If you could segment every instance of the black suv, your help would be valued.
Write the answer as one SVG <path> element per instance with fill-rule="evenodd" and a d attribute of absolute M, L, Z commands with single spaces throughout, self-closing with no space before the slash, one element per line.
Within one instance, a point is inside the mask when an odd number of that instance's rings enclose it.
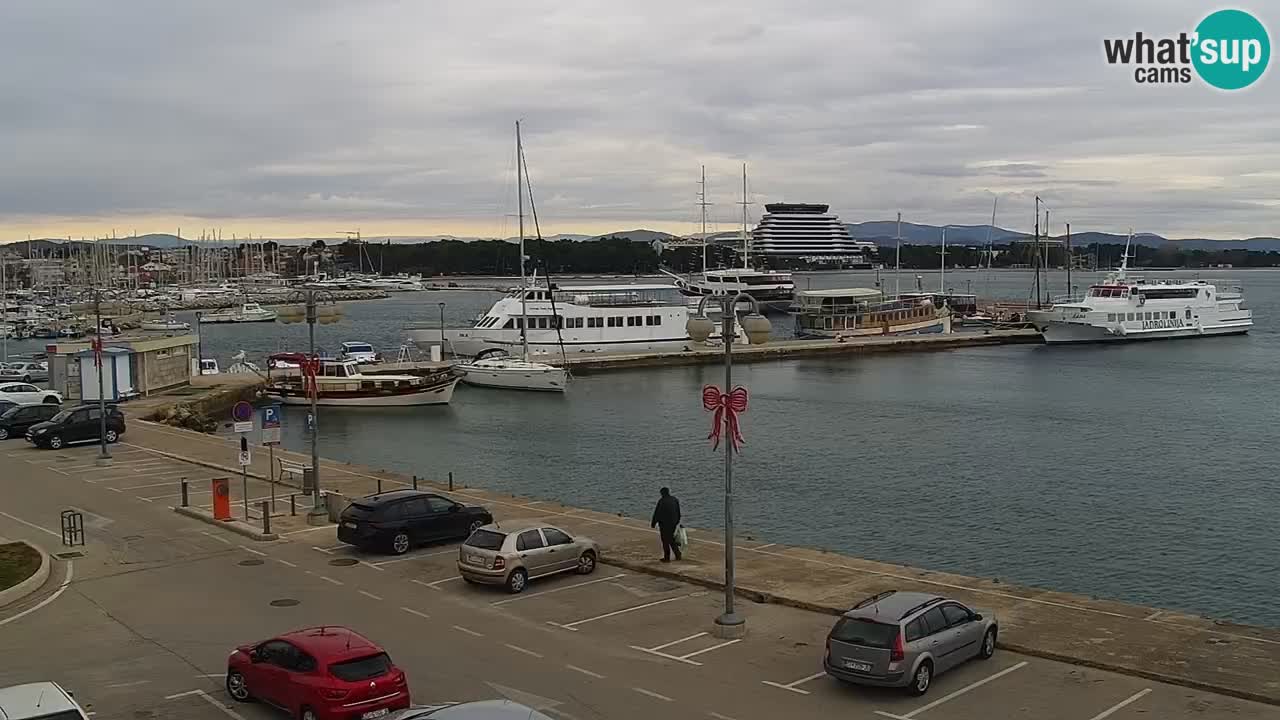
<path fill-rule="evenodd" d="M 58 405 L 40 403 L 14 406 L 6 409 L 0 407 L 0 440 L 9 439 L 15 437 L 23 437 L 31 426 L 48 421 L 63 409 Z"/>
<path fill-rule="evenodd" d="M 442 540 L 465 539 L 476 529 L 493 521 L 492 515 L 484 507 L 466 506 L 436 494 L 413 490 L 398 490 L 367 496 L 354 501 L 341 514 L 337 535 L 340 541 L 365 549 L 386 549 L 396 554 L 403 554 L 416 544 Z"/>
<path fill-rule="evenodd" d="M 32 426 L 27 431 L 26 438 L 36 446 L 58 449 L 68 444 L 87 441 L 97 441 L 101 439 L 101 416 L 98 404 L 87 404 L 72 408 L 64 409 L 49 420 Z M 125 420 L 123 415 L 116 405 L 106 405 L 106 427 L 105 438 L 108 443 L 114 443 L 125 431 Z"/>

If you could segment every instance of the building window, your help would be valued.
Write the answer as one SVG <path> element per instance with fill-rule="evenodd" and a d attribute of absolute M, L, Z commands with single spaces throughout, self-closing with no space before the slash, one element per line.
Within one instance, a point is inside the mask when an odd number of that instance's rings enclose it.
<path fill-rule="evenodd" d="M 1114 313 L 1108 313 L 1107 317 L 1107 321 L 1110 322 L 1115 322 L 1116 320 L 1116 314 Z"/>

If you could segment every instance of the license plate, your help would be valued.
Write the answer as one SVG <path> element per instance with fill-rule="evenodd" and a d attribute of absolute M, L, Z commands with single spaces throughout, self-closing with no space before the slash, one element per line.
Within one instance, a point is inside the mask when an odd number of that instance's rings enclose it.
<path fill-rule="evenodd" d="M 870 672 L 872 668 L 871 663 L 852 661 L 845 661 L 844 664 L 847 669 L 862 672 Z"/>
<path fill-rule="evenodd" d="M 474 555 L 469 555 L 467 559 L 469 563 L 475 565 L 482 566 L 486 565 L 485 557 Z"/>
<path fill-rule="evenodd" d="M 389 708 L 384 708 L 382 709 L 366 712 L 361 715 L 361 720 L 371 720 L 375 718 L 383 717 L 389 713 Z"/>
<path fill-rule="evenodd" d="M 347 528 L 352 529 L 357 529 L 358 525 L 353 522 L 343 522 L 342 525 Z"/>

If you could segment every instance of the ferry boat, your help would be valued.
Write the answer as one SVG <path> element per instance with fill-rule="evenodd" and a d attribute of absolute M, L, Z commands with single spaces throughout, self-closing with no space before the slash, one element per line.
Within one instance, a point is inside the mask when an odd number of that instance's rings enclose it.
<path fill-rule="evenodd" d="M 1232 281 L 1207 282 L 1203 280 L 1169 279 L 1148 280 L 1127 276 L 1127 252 L 1119 270 L 1108 274 L 1102 283 L 1090 287 L 1085 298 L 1061 298 L 1048 309 L 1027 311 L 1027 318 L 1049 344 L 1124 341 L 1246 334 L 1253 324 L 1251 310 L 1246 308 L 1241 288 Z"/>
<path fill-rule="evenodd" d="M 685 328 L 689 311 L 673 286 L 664 284 L 633 284 L 566 286 L 529 284 L 515 289 L 497 302 L 469 328 L 444 330 L 445 348 L 456 355 L 474 357 L 487 350 L 500 349 L 517 356 L 522 350 L 522 328 L 531 355 L 560 355 L 562 346 L 565 354 L 679 351 L 693 345 Z M 407 328 L 409 338 L 422 347 L 437 343 L 442 335 L 438 327 Z"/>
<path fill-rule="evenodd" d="M 449 403 L 458 380 L 449 370 L 443 370 L 428 376 L 365 374 L 361 373 L 356 362 L 321 358 L 316 361 L 320 366 L 316 378 L 316 402 L 318 406 L 379 407 L 432 405 Z M 301 365 L 311 360 L 303 353 L 281 353 L 269 356 L 266 394 L 288 405 L 309 405 L 311 401 L 302 370 L 285 368 L 284 363 Z"/>
<path fill-rule="evenodd" d="M 798 337 L 840 339 L 854 337 L 951 332 L 951 313 L 949 309 L 935 305 L 931 296 L 903 296 L 887 301 L 880 290 L 868 288 L 847 288 L 843 289 L 809 290 L 798 292 L 792 310 L 796 320 L 796 333 Z"/>
<path fill-rule="evenodd" d="M 246 302 L 238 308 L 233 308 L 200 314 L 199 319 L 202 324 L 227 323 L 274 322 L 279 315 L 275 311 L 264 308 L 256 302 Z"/>

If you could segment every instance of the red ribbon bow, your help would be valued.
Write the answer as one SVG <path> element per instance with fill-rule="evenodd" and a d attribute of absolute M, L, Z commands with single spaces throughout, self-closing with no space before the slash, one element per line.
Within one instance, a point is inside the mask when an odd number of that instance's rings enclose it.
<path fill-rule="evenodd" d="M 718 448 L 722 427 L 727 426 L 727 436 L 734 450 L 738 451 L 741 444 L 745 442 L 739 430 L 738 414 L 747 410 L 748 404 L 748 393 L 745 387 L 737 386 L 725 395 L 718 386 L 706 385 L 702 391 L 704 409 L 714 411 L 713 426 L 709 437 L 713 442 L 713 450 Z"/>

